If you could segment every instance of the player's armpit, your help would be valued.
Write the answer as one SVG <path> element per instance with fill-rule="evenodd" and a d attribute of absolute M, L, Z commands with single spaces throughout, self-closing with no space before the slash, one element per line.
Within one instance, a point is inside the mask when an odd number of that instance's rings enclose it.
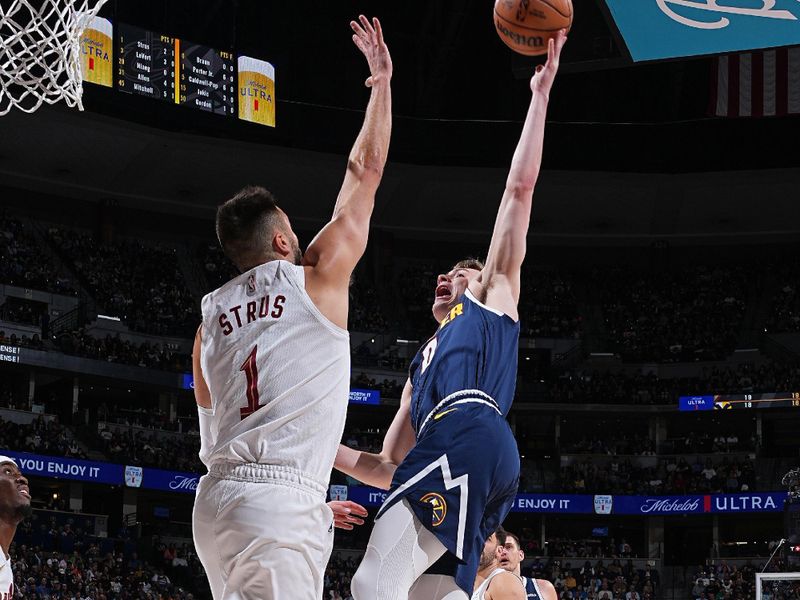
<path fill-rule="evenodd" d="M 202 330 L 202 324 L 198 328 L 193 345 L 192 358 L 192 366 L 194 386 L 194 394 L 197 404 L 202 407 L 208 409 L 213 408 L 210 392 L 205 380 L 202 372 L 200 354 L 201 356 Z"/>
<path fill-rule="evenodd" d="M 558 600 L 558 595 L 553 584 L 549 581 L 540 579 L 536 579 L 536 583 L 540 592 L 541 600 Z"/>
<path fill-rule="evenodd" d="M 492 579 L 485 595 L 487 600 L 526 600 L 526 593 L 519 578 L 515 575 L 511 573 L 501 573 Z"/>

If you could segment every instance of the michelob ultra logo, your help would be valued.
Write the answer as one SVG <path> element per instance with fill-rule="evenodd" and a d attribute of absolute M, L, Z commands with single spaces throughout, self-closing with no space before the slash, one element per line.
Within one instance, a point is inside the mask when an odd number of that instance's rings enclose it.
<path fill-rule="evenodd" d="M 113 34 L 112 25 L 109 20 L 95 16 L 89 22 L 80 39 L 82 77 L 84 81 L 107 87 L 112 87 L 113 83 L 112 61 L 113 57 L 112 42 Z"/>
<path fill-rule="evenodd" d="M 238 60 L 239 114 L 240 119 L 273 127 L 275 126 L 275 69 L 270 63 L 250 57 L 240 56 Z"/>

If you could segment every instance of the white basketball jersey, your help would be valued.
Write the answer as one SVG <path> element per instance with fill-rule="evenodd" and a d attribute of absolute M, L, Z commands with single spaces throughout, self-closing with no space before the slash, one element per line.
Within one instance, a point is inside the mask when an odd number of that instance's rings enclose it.
<path fill-rule="evenodd" d="M 322 315 L 306 292 L 304 268 L 285 261 L 271 261 L 246 272 L 202 299 L 203 328 L 201 350 L 201 367 L 211 395 L 212 409 L 198 407 L 201 436 L 200 458 L 208 468 L 216 462 L 269 464 L 296 469 L 327 487 L 336 452 L 343 432 L 349 393 L 350 363 L 349 334 Z"/>
<path fill-rule="evenodd" d="M 500 574 L 509 572 L 501 568 L 496 568 L 482 583 L 477 590 L 475 590 L 472 596 L 471 600 L 485 600 L 485 593 L 489 586 L 492 579 L 496 576 Z"/>
<path fill-rule="evenodd" d="M 0 600 L 13 600 L 14 594 L 13 575 L 11 563 L 11 559 L 6 557 L 4 551 L 0 547 Z"/>

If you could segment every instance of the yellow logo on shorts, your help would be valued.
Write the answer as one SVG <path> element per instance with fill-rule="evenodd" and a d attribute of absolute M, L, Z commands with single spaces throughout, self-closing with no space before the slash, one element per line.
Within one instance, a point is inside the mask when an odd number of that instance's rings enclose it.
<path fill-rule="evenodd" d="M 428 493 L 421 498 L 421 501 L 431 504 L 433 509 L 432 526 L 436 527 L 442 524 L 446 516 L 447 510 L 447 505 L 445 500 L 439 493 Z"/>

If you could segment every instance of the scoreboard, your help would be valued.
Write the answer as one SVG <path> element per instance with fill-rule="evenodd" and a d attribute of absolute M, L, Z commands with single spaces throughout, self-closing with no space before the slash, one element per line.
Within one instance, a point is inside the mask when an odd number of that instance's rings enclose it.
<path fill-rule="evenodd" d="M 117 34 L 118 77 L 117 84 L 120 91 L 173 102 L 175 96 L 175 72 L 177 40 L 168 36 L 161 35 L 130 25 L 120 24 Z"/>
<path fill-rule="evenodd" d="M 251 57 L 237 56 L 231 51 L 220 50 L 125 23 L 115 25 L 116 87 L 122 92 L 194 108 L 215 114 L 234 117 L 253 122 L 275 127 L 274 68 L 271 64 Z M 239 107 L 239 96 L 244 98 Z"/>
<path fill-rule="evenodd" d="M 174 99 L 177 104 L 187 104 L 209 112 L 225 115 L 235 114 L 236 86 L 235 63 L 233 53 L 215 50 L 209 47 L 177 40 L 175 44 L 176 50 L 175 54 L 179 57 L 175 67 L 174 78 L 179 91 Z"/>
<path fill-rule="evenodd" d="M 743 394 L 721 395 L 685 396 L 679 397 L 679 407 L 681 411 L 749 409 L 782 408 L 800 407 L 800 392 L 781 393 Z"/>

